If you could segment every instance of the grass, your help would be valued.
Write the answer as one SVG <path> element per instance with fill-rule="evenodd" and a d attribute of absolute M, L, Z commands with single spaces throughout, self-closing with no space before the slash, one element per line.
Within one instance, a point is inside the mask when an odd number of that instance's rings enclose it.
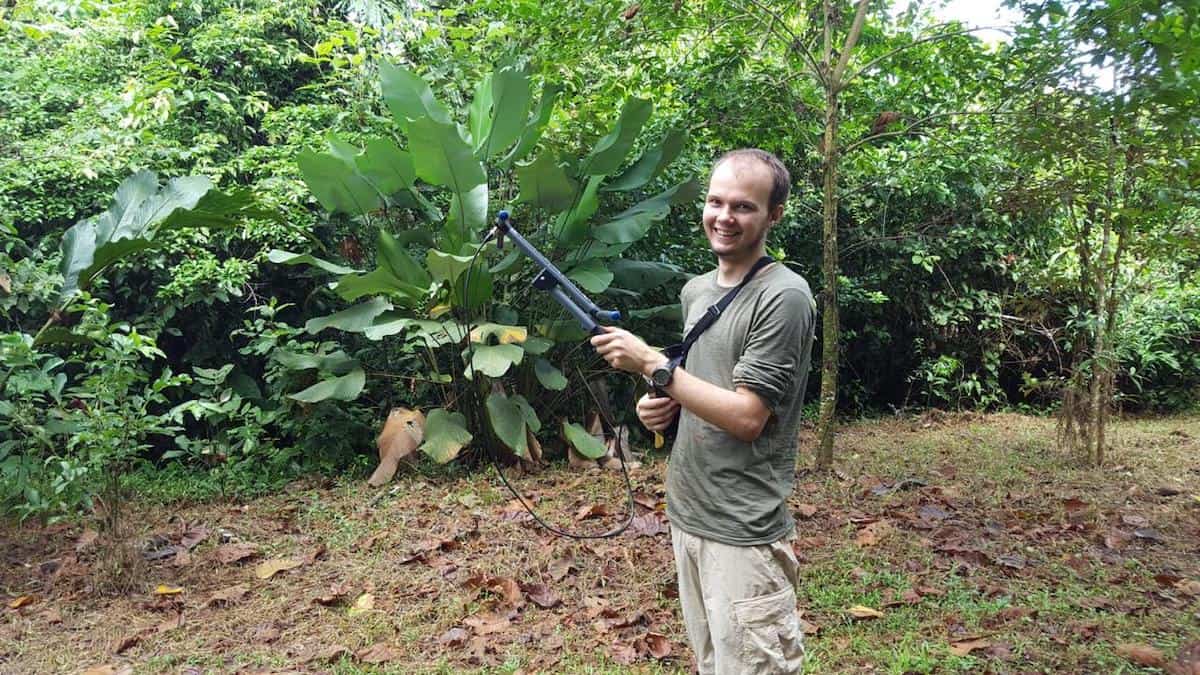
<path fill-rule="evenodd" d="M 474 475 L 440 470 L 403 474 L 394 494 L 369 491 L 360 477 L 302 479 L 255 496 L 215 498 L 210 484 L 189 485 L 186 475 L 139 475 L 133 483 L 149 496 L 133 507 L 140 536 L 159 534 L 177 542 L 186 525 L 204 525 L 210 534 L 180 563 L 154 562 L 129 595 L 105 597 L 94 589 L 95 553 L 74 551 L 83 525 L 4 525 L 0 590 L 7 601 L 34 593 L 39 599 L 19 609 L 6 608 L 0 626 L 0 672 L 74 672 L 93 665 L 132 665 L 137 672 L 325 670 L 336 673 L 683 673 L 691 664 L 676 601 L 669 540 L 664 534 L 578 542 L 552 536 L 510 515 L 510 497 L 490 472 Z M 836 474 L 799 473 L 791 503 L 797 515 L 802 576 L 797 599 L 811 628 L 805 672 L 942 673 L 969 672 L 1141 672 L 1115 650 L 1122 642 L 1154 646 L 1169 657 L 1200 632 L 1198 599 L 1171 584 L 1172 579 L 1200 581 L 1200 479 L 1200 417 L 1126 420 L 1116 424 L 1110 465 L 1099 469 L 1083 467 L 1053 449 L 1053 421 L 1033 417 L 930 414 L 920 418 L 866 421 L 847 427 L 838 439 Z M 553 468 L 514 479 L 545 517 L 572 530 L 603 531 L 618 521 L 625 506 L 620 475 Z M 651 458 L 633 477 L 640 502 L 661 501 L 665 462 Z M 258 544 L 259 556 L 247 562 L 222 564 L 216 555 L 223 538 Z M 307 562 L 265 581 L 254 576 L 256 563 L 288 556 Z M 543 584 L 563 601 L 544 610 L 528 600 L 531 584 Z M 208 603 L 214 592 L 237 584 L 249 588 L 243 599 L 227 606 Z M 526 584 L 519 608 L 487 579 Z M 1106 545 L 1106 535 L 1150 527 L 1156 536 Z M 657 660 L 645 648 L 651 632 L 669 640 L 670 656 Z M 608 504 L 610 516 L 576 522 L 575 513 L 594 503 Z M 160 582 L 185 588 L 179 600 L 156 598 L 151 591 Z M 876 520 L 889 523 L 877 541 L 863 539 L 864 528 Z M 882 611 L 878 619 L 857 619 L 847 610 L 858 605 Z M 370 647 L 388 647 L 387 658 L 371 663 Z M 375 600 L 370 610 L 352 608 L 365 593 Z M 159 629 L 182 611 L 183 627 Z M 345 650 L 317 659 L 322 649 L 341 645 Z M 906 479 L 921 481 L 889 492 L 886 488 Z M 816 445 L 809 431 L 800 439 L 805 450 Z M 340 592 L 331 607 L 314 601 Z M 964 653 L 970 639 L 988 643 Z"/>

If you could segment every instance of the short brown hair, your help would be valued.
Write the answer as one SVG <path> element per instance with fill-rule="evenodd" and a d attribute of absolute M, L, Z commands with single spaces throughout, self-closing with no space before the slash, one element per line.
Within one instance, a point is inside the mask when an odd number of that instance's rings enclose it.
<path fill-rule="evenodd" d="M 726 152 L 716 159 L 712 166 L 713 171 L 726 161 L 733 160 L 749 160 L 756 161 L 767 167 L 772 176 L 772 186 L 770 191 L 768 208 L 772 210 L 786 201 L 790 190 L 790 173 L 781 161 L 773 154 L 757 148 L 742 148 Z"/>

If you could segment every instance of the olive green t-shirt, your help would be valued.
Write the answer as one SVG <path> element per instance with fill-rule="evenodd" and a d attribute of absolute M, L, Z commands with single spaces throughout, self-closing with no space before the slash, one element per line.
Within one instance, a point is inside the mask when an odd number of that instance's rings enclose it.
<path fill-rule="evenodd" d="M 774 542 L 790 534 L 795 524 L 785 503 L 792 490 L 802 405 L 810 368 L 816 308 L 807 281 L 778 262 L 763 269 L 746 285 L 717 321 L 694 342 L 684 367 L 690 374 L 730 391 L 741 385 L 755 392 L 773 413 L 759 438 L 746 443 L 684 409 L 681 415 L 667 474 L 667 511 L 672 524 L 692 534 L 727 544 L 748 546 Z M 717 285 L 717 270 L 691 279 L 680 293 L 686 333 L 705 312 L 731 289 Z"/>

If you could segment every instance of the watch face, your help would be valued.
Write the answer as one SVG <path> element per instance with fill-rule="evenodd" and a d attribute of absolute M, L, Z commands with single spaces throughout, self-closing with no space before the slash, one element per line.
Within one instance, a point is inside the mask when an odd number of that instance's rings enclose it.
<path fill-rule="evenodd" d="M 671 377 L 671 371 L 666 368 L 658 368 L 652 372 L 652 380 L 655 385 L 661 387 L 667 386 L 669 384 Z"/>

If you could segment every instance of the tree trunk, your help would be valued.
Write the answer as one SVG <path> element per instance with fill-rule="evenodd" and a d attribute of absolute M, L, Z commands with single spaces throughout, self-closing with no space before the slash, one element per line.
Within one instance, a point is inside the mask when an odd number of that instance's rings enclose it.
<path fill-rule="evenodd" d="M 838 90 L 827 84 L 823 166 L 824 170 L 823 197 L 822 323 L 822 366 L 819 423 L 819 445 L 816 458 L 817 469 L 828 469 L 832 464 L 835 432 L 839 357 L 838 268 L 837 227 L 837 148 Z"/>

